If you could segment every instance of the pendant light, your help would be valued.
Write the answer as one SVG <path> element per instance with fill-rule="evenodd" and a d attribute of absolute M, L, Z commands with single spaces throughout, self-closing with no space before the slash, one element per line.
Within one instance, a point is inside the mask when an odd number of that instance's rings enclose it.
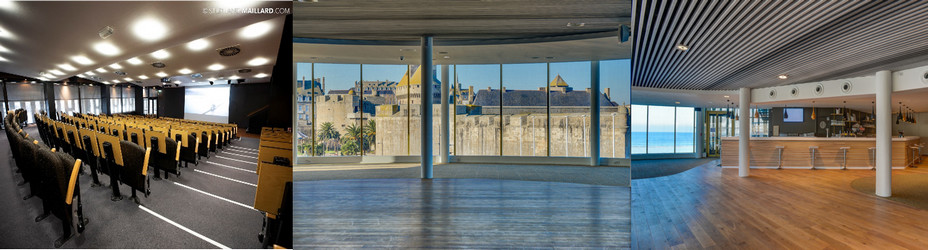
<path fill-rule="evenodd" d="M 814 102 L 816 101 L 812 101 L 812 110 L 811 119 L 815 120 L 816 118 L 816 114 L 814 106 Z"/>
<path fill-rule="evenodd" d="M 755 107 L 754 117 L 755 119 L 759 119 L 759 108 Z"/>
<path fill-rule="evenodd" d="M 899 124 L 902 119 L 902 104 L 903 103 L 899 102 L 900 105 L 899 110 L 899 114 L 897 114 L 896 124 Z"/>
<path fill-rule="evenodd" d="M 784 105 L 784 119 L 788 119 L 789 117 L 787 109 L 787 107 L 788 106 Z"/>
<path fill-rule="evenodd" d="M 848 109 L 846 107 L 846 101 L 843 101 L 843 117 L 846 122 L 848 119 Z"/>

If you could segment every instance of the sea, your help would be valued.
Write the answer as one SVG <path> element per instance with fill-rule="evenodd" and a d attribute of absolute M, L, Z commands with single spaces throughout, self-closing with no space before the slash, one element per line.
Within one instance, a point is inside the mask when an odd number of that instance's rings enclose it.
<path fill-rule="evenodd" d="M 644 132 L 632 132 L 631 147 L 632 154 L 650 154 L 673 153 L 693 153 L 695 150 L 694 133 L 686 133 L 682 132 L 676 133 L 676 146 L 674 139 L 674 132 L 652 132 L 648 133 Z"/>

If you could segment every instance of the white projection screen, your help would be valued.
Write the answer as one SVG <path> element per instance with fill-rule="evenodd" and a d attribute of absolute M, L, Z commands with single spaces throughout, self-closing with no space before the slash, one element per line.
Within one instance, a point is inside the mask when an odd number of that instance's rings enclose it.
<path fill-rule="evenodd" d="M 208 87 L 185 87 L 185 96 L 184 119 L 223 123 L 228 123 L 229 106 L 230 96 L 230 88 L 227 86 L 212 86 Z"/>

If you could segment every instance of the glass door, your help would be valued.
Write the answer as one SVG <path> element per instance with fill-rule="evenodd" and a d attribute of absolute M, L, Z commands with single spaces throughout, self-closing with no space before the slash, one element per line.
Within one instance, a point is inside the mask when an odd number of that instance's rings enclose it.
<path fill-rule="evenodd" d="M 706 135 L 705 141 L 706 143 L 705 148 L 707 157 L 719 157 L 721 146 L 721 137 L 728 134 L 728 117 L 726 111 L 706 111 L 705 128 L 706 128 L 705 137 Z"/>

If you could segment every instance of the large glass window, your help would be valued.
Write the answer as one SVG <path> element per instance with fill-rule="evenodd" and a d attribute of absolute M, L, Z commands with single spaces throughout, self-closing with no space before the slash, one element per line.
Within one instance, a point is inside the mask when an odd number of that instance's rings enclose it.
<path fill-rule="evenodd" d="M 98 86 L 89 86 L 85 85 L 80 87 L 81 93 L 81 101 L 82 113 L 94 114 L 96 115 L 100 113 L 100 104 L 99 104 L 101 92 L 101 88 Z"/>
<path fill-rule="evenodd" d="M 632 105 L 632 154 L 663 154 L 686 153 L 694 153 L 696 136 L 695 129 L 695 109 L 690 107 L 655 106 L 646 105 Z"/>
<path fill-rule="evenodd" d="M 590 111 L 591 61 L 547 63 L 449 65 L 451 124 L 450 146 L 451 154 L 466 156 L 558 156 L 581 157 L 590 155 Z M 431 88 L 433 93 L 433 151 L 437 156 L 440 140 L 439 117 L 441 65 L 435 65 L 433 84 L 422 83 L 419 65 L 403 65 L 298 63 L 296 87 L 297 150 L 299 156 L 392 155 L 418 155 L 420 151 L 422 87 Z M 628 128 L 626 107 L 629 93 L 628 76 L 627 59 L 600 63 L 601 86 L 601 157 L 625 157 L 625 134 Z"/>
<path fill-rule="evenodd" d="M 518 156 L 546 156 L 546 140 L 547 102 L 546 92 L 547 80 L 546 75 L 547 67 L 546 63 L 531 63 L 527 64 L 506 64 L 502 66 L 503 88 L 502 94 L 503 112 L 503 155 Z"/>
<path fill-rule="evenodd" d="M 500 64 L 486 64 L 482 65 L 456 65 L 457 83 L 467 88 L 466 93 L 461 99 L 465 107 L 461 114 L 457 114 L 454 130 L 457 135 L 455 142 L 457 155 L 500 155 L 500 108 L 499 101 L 500 79 Z"/>
<path fill-rule="evenodd" d="M 695 153 L 695 112 L 693 107 L 676 107 L 675 134 L 675 153 Z"/>
<path fill-rule="evenodd" d="M 626 133 L 628 129 L 628 106 L 630 102 L 630 60 L 611 60 L 600 62 L 600 143 L 600 157 L 621 158 L 626 157 Z"/>
<path fill-rule="evenodd" d="M 7 88 L 10 108 L 13 110 L 21 108 L 25 109 L 28 112 L 27 123 L 34 123 L 34 119 L 33 114 L 43 110 L 47 110 L 45 103 L 44 90 L 42 85 L 38 84 L 20 84 L 8 83 Z"/>

